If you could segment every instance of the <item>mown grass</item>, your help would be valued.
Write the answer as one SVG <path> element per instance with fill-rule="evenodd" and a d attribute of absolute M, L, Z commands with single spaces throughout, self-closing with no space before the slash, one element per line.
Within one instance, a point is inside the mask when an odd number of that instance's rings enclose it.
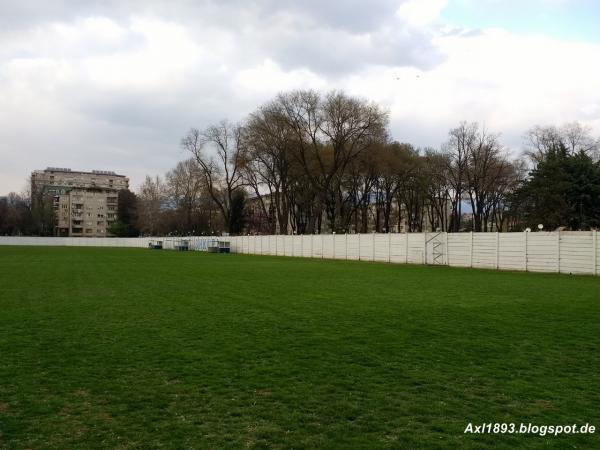
<path fill-rule="evenodd" d="M 0 247 L 0 448 L 386 448 L 598 448 L 598 435 L 561 436 L 464 435 L 468 422 L 522 422 L 549 425 L 589 422 L 600 428 L 600 279 L 579 277 L 258 256 L 222 255 L 126 249 Z"/>

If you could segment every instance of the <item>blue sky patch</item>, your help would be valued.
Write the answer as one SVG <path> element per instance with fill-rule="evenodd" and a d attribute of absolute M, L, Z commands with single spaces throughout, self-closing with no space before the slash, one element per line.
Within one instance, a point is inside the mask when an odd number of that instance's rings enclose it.
<path fill-rule="evenodd" d="M 450 0 L 442 13 L 442 18 L 453 25 L 471 28 L 483 28 L 498 27 L 514 33 L 529 35 L 544 35 L 564 40 L 577 41 L 600 42 L 600 0 L 477 0 Z"/>

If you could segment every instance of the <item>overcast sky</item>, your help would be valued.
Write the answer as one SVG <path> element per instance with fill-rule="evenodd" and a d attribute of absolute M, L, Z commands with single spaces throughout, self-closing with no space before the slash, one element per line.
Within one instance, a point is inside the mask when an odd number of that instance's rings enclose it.
<path fill-rule="evenodd" d="M 84 170 L 112 170 L 130 176 L 132 189 L 137 189 L 145 174 L 162 174 L 188 155 L 179 148 L 180 137 L 192 126 L 200 128 L 224 118 L 239 120 L 282 90 L 312 88 L 323 91 L 338 89 L 380 103 L 390 110 L 392 138 L 419 146 L 439 147 L 450 129 L 462 120 L 482 122 L 489 130 L 501 133 L 504 144 L 515 152 L 521 148 L 523 132 L 535 124 L 559 124 L 577 120 L 600 132 L 600 2 L 593 0 L 231 0 L 0 0 L 0 194 L 22 190 L 31 170 L 53 166 Z"/>

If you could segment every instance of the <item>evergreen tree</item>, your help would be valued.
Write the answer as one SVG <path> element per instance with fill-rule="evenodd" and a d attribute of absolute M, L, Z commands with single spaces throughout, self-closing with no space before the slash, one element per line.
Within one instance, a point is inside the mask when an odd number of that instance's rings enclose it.
<path fill-rule="evenodd" d="M 527 226 L 534 227 L 541 222 L 548 230 L 563 226 L 573 230 L 588 229 L 600 226 L 600 165 L 596 163 L 583 151 L 574 154 L 570 153 L 565 145 L 559 143 L 551 148 L 545 158 L 539 162 L 536 168 L 530 172 L 530 177 L 522 183 L 512 197 L 512 213 L 520 219 L 523 227 Z"/>

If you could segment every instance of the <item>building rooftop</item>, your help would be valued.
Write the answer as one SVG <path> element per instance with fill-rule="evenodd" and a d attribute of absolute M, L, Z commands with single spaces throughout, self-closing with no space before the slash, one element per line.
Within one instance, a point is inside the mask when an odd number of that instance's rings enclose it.
<path fill-rule="evenodd" d="M 49 172 L 54 173 L 64 173 L 77 174 L 100 175 L 120 177 L 125 177 L 127 176 L 118 174 L 113 171 L 103 170 L 81 171 L 73 171 L 72 169 L 68 168 L 47 167 L 45 170 L 37 170 L 33 173 L 45 173 Z"/>

